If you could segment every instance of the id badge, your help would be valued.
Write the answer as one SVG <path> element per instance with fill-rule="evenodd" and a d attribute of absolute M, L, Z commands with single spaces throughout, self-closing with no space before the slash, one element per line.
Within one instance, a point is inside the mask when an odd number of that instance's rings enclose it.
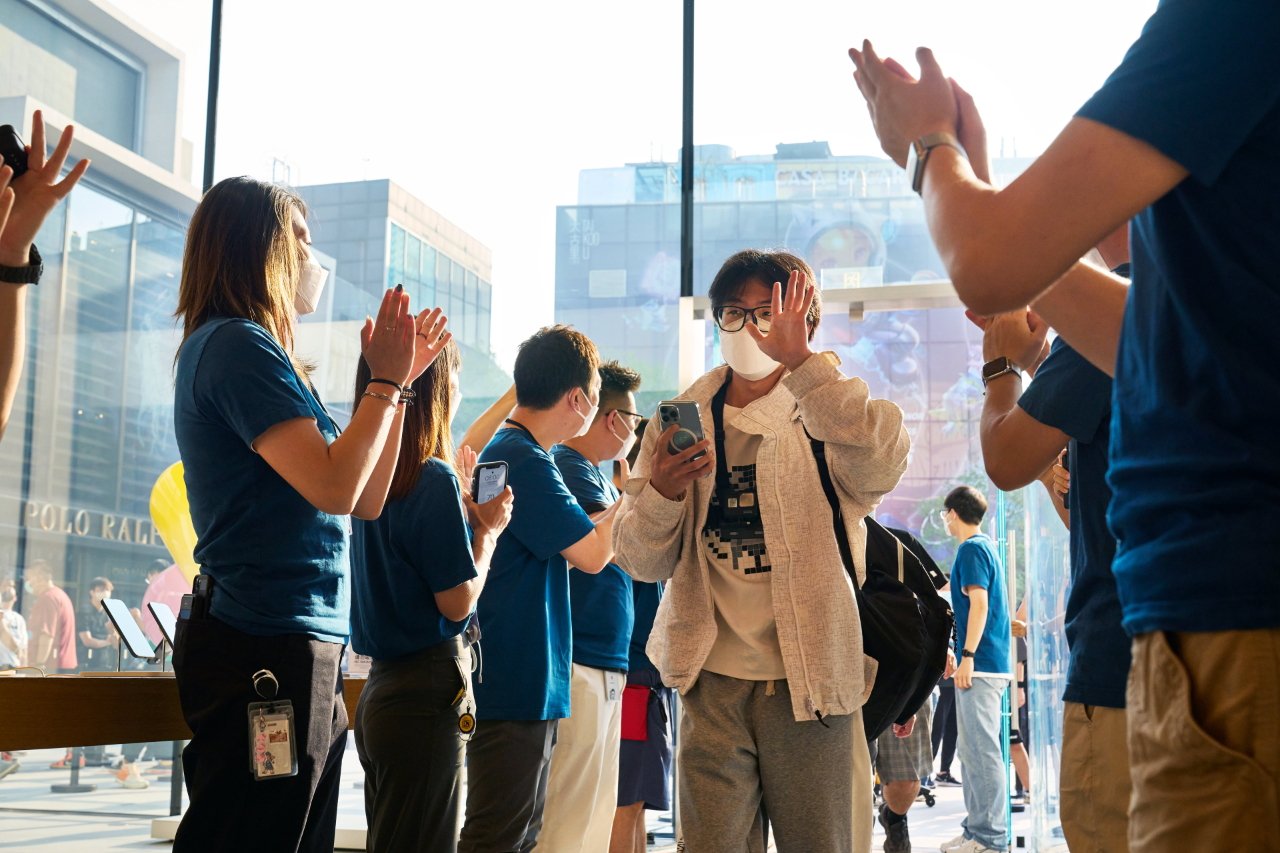
<path fill-rule="evenodd" d="M 625 676 L 620 673 L 612 671 L 606 671 L 606 699 L 610 702 L 620 701 L 622 697 L 625 686 Z"/>
<path fill-rule="evenodd" d="M 255 781 L 292 777 L 298 774 L 293 706 L 290 700 L 251 703 L 248 707 L 248 715 L 251 771 Z"/>
<path fill-rule="evenodd" d="M 454 657 L 462 682 L 462 686 L 456 696 L 452 705 L 458 715 L 458 728 L 460 738 L 464 741 L 470 740 L 476 728 L 475 705 L 471 687 L 470 653 L 466 653 L 468 660 L 464 663 L 462 657 Z"/>

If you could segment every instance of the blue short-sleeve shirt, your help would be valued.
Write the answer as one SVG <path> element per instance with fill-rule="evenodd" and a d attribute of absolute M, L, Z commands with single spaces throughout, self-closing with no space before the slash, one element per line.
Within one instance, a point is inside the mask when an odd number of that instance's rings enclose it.
<path fill-rule="evenodd" d="M 629 651 L 629 672 L 646 672 L 657 673 L 657 669 L 647 656 L 646 646 L 650 636 L 663 593 L 663 584 L 633 581 L 633 594 L 634 619 Z"/>
<path fill-rule="evenodd" d="M 1280 452 L 1276 451 L 1280 425 L 1280 340 L 1274 325 L 1280 313 L 1280 215 L 1280 4 L 1270 0 L 1163 0 L 1118 68 L 1078 113 L 1147 143 L 1185 168 L 1190 176 L 1134 218 L 1131 231 L 1133 284 L 1128 298 L 1116 368 L 1109 478 L 1114 495 L 1108 520 L 1119 544 L 1114 567 L 1127 631 L 1213 631 L 1280 627 L 1280 524 Z"/>
<path fill-rule="evenodd" d="M 402 499 L 389 501 L 377 520 L 354 520 L 352 538 L 352 646 L 355 651 L 379 659 L 397 659 L 460 635 L 468 621 L 454 622 L 442 616 L 433 596 L 478 577 L 471 545 L 472 534 L 466 519 L 459 483 L 451 465 L 433 457 L 422 464 L 419 478 L 412 491 Z"/>
<path fill-rule="evenodd" d="M 313 391 L 298 375 L 284 350 L 264 328 L 247 319 L 208 320 L 184 342 L 178 359 L 175 383 L 175 429 L 197 541 L 194 558 L 215 583 L 211 615 L 246 633 L 264 636 L 301 633 L 326 642 L 345 643 L 349 630 L 348 549 L 349 519 L 317 510 L 252 449 L 253 442 L 273 425 L 296 418 L 313 418 L 328 443 L 336 440 L 338 429 Z"/>
<path fill-rule="evenodd" d="M 1125 707 L 1126 682 L 1130 666 L 1129 640 L 1121 624 L 1121 607 L 1111 567 L 1115 552 L 1115 541 L 1106 525 L 1106 512 L 1112 495 L 1106 481 L 1110 435 L 1112 381 L 1059 337 L 1017 405 L 1038 422 L 1070 435 L 1069 454 L 1072 486 L 1069 493 L 1071 574 L 1071 587 L 1066 606 L 1065 630 L 1071 652 L 1064 698 L 1071 702 L 1117 708 Z"/>
<path fill-rule="evenodd" d="M 950 580 L 958 646 L 955 654 L 960 658 L 960 651 L 967 647 L 968 620 L 971 604 L 970 595 L 964 592 L 965 587 L 974 586 L 985 588 L 988 594 L 988 611 L 985 625 L 974 655 L 974 673 L 1011 674 L 1009 659 L 1011 628 L 1004 573 L 993 542 L 986 534 L 979 533 L 961 543 L 954 558 Z"/>
<path fill-rule="evenodd" d="M 629 657 L 628 652 L 633 620 L 632 580 L 616 563 L 608 563 L 599 574 L 592 575 L 572 568 L 569 575 L 572 622 L 572 661 L 581 665 L 604 669 L 627 670 Z M 567 487 L 587 514 L 592 514 L 608 508 L 619 498 L 618 490 L 599 468 L 574 449 L 564 445 L 552 448 L 552 455 Z"/>
<path fill-rule="evenodd" d="M 474 683 L 480 718 L 504 720 L 548 720 L 570 716 L 570 677 L 572 646 L 568 565 L 560 552 L 588 535 L 595 526 L 566 486 L 550 454 L 521 428 L 500 429 L 479 456 L 480 462 L 505 461 L 508 466 L 508 483 L 514 496 L 511 522 L 498 540 L 477 612 L 480 620 L 483 676 Z"/>

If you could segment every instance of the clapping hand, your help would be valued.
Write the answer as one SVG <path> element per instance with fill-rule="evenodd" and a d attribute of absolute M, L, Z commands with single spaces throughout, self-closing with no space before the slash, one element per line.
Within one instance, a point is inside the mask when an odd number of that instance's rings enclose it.
<path fill-rule="evenodd" d="M 376 319 L 367 318 L 361 332 L 361 350 L 373 377 L 391 380 L 401 385 L 408 384 L 415 359 L 415 319 L 408 311 L 409 295 L 403 292 L 402 286 L 393 290 L 389 289 L 385 293 Z"/>
<path fill-rule="evenodd" d="M 452 333 L 446 330 L 447 318 L 440 307 L 419 312 L 415 321 L 415 351 L 413 364 L 408 381 L 411 383 L 421 376 L 440 354 L 452 338 Z"/>
<path fill-rule="evenodd" d="M 897 61 L 880 59 L 868 39 L 864 40 L 861 50 L 850 48 L 849 55 L 856 68 L 854 79 L 865 100 L 877 135 L 885 152 L 901 166 L 905 166 L 909 146 L 914 140 L 934 132 L 956 133 L 959 121 L 956 94 L 930 50 L 922 47 L 915 52 L 921 71 L 920 78 L 916 81 Z"/>
<path fill-rule="evenodd" d="M 748 323 L 743 327 L 766 355 L 794 371 L 810 357 L 808 314 L 815 297 L 815 287 L 800 270 L 792 270 L 784 297 L 781 283 L 774 282 L 771 303 L 772 319 L 768 333 L 762 333 L 754 323 Z"/>
<path fill-rule="evenodd" d="M 8 167 L 0 170 L 0 186 L 9 185 L 0 192 L 0 264 L 11 266 L 26 266 L 29 262 L 29 251 L 41 226 L 52 209 L 67 196 L 89 167 L 89 159 L 80 160 L 64 179 L 57 181 L 69 153 L 74 134 L 73 125 L 65 126 L 53 154 L 46 159 L 45 131 L 42 112 L 38 110 L 33 115 L 31 144 L 27 147 L 28 167 L 24 174 L 14 179 Z"/>

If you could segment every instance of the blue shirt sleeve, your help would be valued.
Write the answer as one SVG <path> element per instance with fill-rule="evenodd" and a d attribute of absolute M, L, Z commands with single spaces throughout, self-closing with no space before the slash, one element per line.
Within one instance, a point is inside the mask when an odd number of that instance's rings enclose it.
<path fill-rule="evenodd" d="M 1050 354 L 1037 371 L 1034 379 L 1018 401 L 1018 406 L 1038 422 L 1057 429 L 1079 442 L 1090 443 L 1109 415 L 1112 385 L 1111 378 L 1091 364 L 1059 337 L 1054 343 Z"/>
<path fill-rule="evenodd" d="M 1079 110 L 1078 115 L 1107 125 L 1151 145 L 1187 169 L 1199 182 L 1212 186 L 1237 151 L 1280 98 L 1280 4 L 1272 0 L 1162 0 L 1122 62 L 1096 94 Z"/>
<path fill-rule="evenodd" d="M 973 542 L 965 542 L 958 548 L 952 574 L 952 589 L 962 595 L 966 587 L 977 586 L 989 591 L 996 581 L 996 567 L 988 550 Z"/>
<path fill-rule="evenodd" d="M 556 448 L 553 452 L 553 457 L 567 488 L 575 496 L 583 510 L 589 515 L 606 509 L 613 504 L 614 498 L 602 488 L 590 462 L 577 452 L 566 448 Z"/>
<path fill-rule="evenodd" d="M 531 447 L 528 452 L 506 460 L 510 468 L 509 481 L 513 489 L 514 503 L 512 517 L 506 532 L 512 535 L 539 560 L 547 560 L 579 541 L 594 529 L 594 524 L 567 487 L 551 457 L 540 449 Z"/>
<path fill-rule="evenodd" d="M 391 546 L 396 555 L 417 571 L 432 593 L 439 593 L 453 588 L 478 576 L 473 557 L 470 528 L 466 521 L 458 479 L 450 467 L 442 461 L 433 459 L 423 465 L 420 480 L 413 492 L 402 501 L 393 502 L 387 510 L 396 514 L 390 527 Z"/>
<path fill-rule="evenodd" d="M 315 420 L 316 416 L 299 378 L 284 351 L 265 329 L 249 321 L 230 322 L 215 331 L 207 343 L 196 371 L 193 390 L 195 403 L 202 415 L 210 420 L 224 423 L 248 446 L 272 426 L 291 419 L 303 417 Z"/>

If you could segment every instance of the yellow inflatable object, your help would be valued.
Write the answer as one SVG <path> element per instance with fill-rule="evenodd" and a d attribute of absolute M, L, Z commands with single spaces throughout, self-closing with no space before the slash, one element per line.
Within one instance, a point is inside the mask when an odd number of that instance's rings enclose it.
<path fill-rule="evenodd" d="M 199 570 L 193 555 L 197 539 L 191 518 L 182 462 L 177 462 L 161 473 L 152 489 L 150 501 L 150 513 L 153 525 L 160 534 L 171 556 L 189 582 L 193 581 Z"/>

